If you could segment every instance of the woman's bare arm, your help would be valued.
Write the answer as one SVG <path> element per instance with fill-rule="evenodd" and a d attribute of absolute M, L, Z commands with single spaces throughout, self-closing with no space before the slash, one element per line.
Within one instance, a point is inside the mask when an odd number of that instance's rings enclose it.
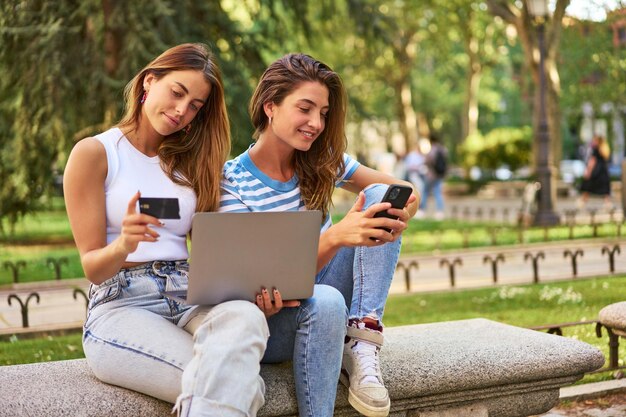
<path fill-rule="evenodd" d="M 98 284 L 115 275 L 123 265 L 128 254 L 134 251 L 140 241 L 155 241 L 159 235 L 148 227 L 148 223 L 158 225 L 158 221 L 152 217 L 134 213 L 134 207 L 138 198 L 138 194 L 131 198 L 124 222 L 122 233 L 116 240 L 107 245 L 106 238 L 106 216 L 104 184 L 107 173 L 107 160 L 104 146 L 93 138 L 88 138 L 77 143 L 70 155 L 64 174 L 64 193 L 67 213 L 72 231 L 81 259 L 81 263 L 86 277 L 93 283 Z M 133 213 L 130 212 L 131 204 Z"/>

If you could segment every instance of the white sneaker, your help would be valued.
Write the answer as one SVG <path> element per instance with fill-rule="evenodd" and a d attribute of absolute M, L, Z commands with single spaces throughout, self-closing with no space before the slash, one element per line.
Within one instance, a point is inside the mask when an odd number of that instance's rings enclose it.
<path fill-rule="evenodd" d="M 443 220 L 445 217 L 445 213 L 442 211 L 437 211 L 435 214 L 434 218 L 439 221 Z"/>
<path fill-rule="evenodd" d="M 414 216 L 415 219 L 423 219 L 425 216 L 425 212 L 422 210 L 418 210 Z"/>
<path fill-rule="evenodd" d="M 369 417 L 387 417 L 390 409 L 390 399 L 382 378 L 379 362 L 379 354 L 382 343 L 382 333 L 373 330 L 348 327 L 348 334 L 350 341 L 344 345 L 342 368 L 340 379 L 343 384 L 348 387 L 349 392 L 348 399 L 350 404 L 360 413 Z"/>

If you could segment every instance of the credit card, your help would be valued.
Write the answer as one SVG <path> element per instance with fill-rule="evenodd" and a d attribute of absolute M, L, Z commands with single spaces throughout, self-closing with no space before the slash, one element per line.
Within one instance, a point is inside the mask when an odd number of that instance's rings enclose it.
<path fill-rule="evenodd" d="M 163 198 L 141 197 L 139 199 L 139 208 L 141 213 L 150 215 L 160 219 L 180 219 L 179 206 L 178 198 Z"/>

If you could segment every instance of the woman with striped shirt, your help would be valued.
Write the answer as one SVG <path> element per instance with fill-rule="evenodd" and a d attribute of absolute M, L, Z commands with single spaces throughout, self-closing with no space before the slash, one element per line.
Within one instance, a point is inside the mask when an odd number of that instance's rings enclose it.
<path fill-rule="evenodd" d="M 315 320 L 307 321 L 302 313 L 311 300 L 302 300 L 299 306 L 283 309 L 268 319 L 270 337 L 263 362 L 293 361 L 300 415 L 331 416 L 336 386 L 325 386 L 330 379 L 336 381 L 341 369 L 341 380 L 349 389 L 349 402 L 365 416 L 385 416 L 389 414 L 390 400 L 381 375 L 378 356 L 382 345 L 383 311 L 400 250 L 400 236 L 417 209 L 419 199 L 413 194 L 404 209 L 391 209 L 389 203 L 379 203 L 382 196 L 391 183 L 410 184 L 362 165 L 347 154 L 345 133 L 346 95 L 340 76 L 326 65 L 307 55 L 290 53 L 270 65 L 262 76 L 249 105 L 249 110 L 255 130 L 255 142 L 247 151 L 225 164 L 220 210 L 224 212 L 307 210 L 321 210 L 324 216 L 319 243 L 317 284 L 313 299 L 325 297 L 317 290 L 333 288 L 340 292 L 349 311 L 345 338 L 327 334 L 316 326 Z M 332 224 L 330 214 L 331 196 L 336 186 L 357 193 L 356 203 L 341 221 Z M 258 306 L 267 310 L 270 299 L 261 295 L 257 299 Z M 374 218 L 374 214 L 384 210 L 399 219 Z"/>

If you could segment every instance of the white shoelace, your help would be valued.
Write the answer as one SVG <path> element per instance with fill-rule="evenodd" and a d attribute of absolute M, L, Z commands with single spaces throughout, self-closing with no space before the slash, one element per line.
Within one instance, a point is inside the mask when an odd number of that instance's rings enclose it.
<path fill-rule="evenodd" d="M 357 358 L 361 372 L 361 383 L 364 384 L 382 384 L 381 383 L 378 377 L 378 358 L 376 346 L 366 342 L 358 341 L 352 347 L 353 352 L 356 353 Z"/>

